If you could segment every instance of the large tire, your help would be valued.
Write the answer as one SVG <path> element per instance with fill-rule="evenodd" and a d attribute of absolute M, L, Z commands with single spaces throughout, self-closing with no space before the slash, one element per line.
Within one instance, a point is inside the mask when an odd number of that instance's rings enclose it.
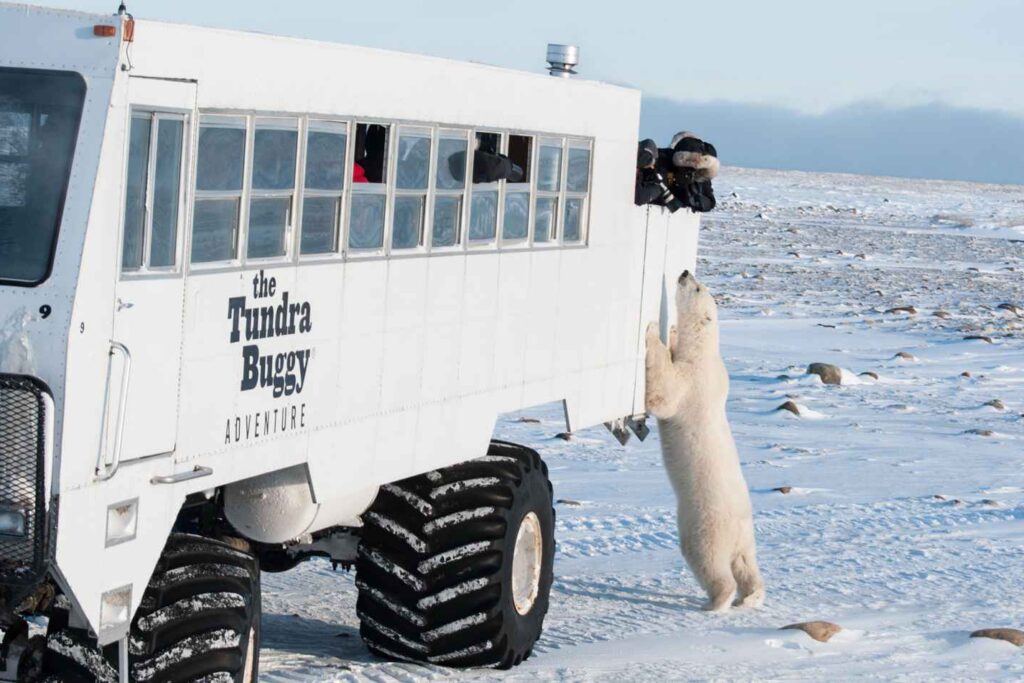
<path fill-rule="evenodd" d="M 252 555 L 215 540 L 200 536 L 173 534 L 169 539 L 131 626 L 129 651 L 130 680 L 139 683 L 253 683 L 257 680 L 260 636 L 260 580 L 258 564 Z M 68 683 L 117 682 L 118 645 L 112 645 L 101 650 L 87 632 L 69 627 L 66 606 L 58 606 L 50 620 L 43 662 L 43 680 Z"/>
<path fill-rule="evenodd" d="M 494 441 L 485 457 L 385 486 L 367 514 L 357 562 L 358 610 L 363 640 L 372 652 L 389 659 L 418 661 L 457 667 L 493 666 L 508 669 L 529 657 L 542 629 L 553 578 L 554 538 L 554 512 L 547 468 L 535 450 Z"/>

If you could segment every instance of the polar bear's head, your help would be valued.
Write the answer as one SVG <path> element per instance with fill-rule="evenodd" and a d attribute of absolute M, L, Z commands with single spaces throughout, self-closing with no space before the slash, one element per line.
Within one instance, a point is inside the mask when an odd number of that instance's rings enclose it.
<path fill-rule="evenodd" d="M 696 331 L 709 327 L 716 328 L 717 320 L 717 305 L 707 286 L 703 284 L 687 270 L 680 275 L 677 283 L 676 298 L 675 296 L 678 318 L 678 325 L 680 330 Z"/>

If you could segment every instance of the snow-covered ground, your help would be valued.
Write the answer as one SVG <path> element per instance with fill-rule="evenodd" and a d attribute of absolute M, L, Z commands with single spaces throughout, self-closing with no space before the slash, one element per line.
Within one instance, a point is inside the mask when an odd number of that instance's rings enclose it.
<path fill-rule="evenodd" d="M 265 575 L 263 681 L 553 680 L 838 680 L 862 677 L 907 680 L 1024 679 L 1024 650 L 1004 642 L 968 638 L 973 629 L 1024 624 L 1024 188 L 731 169 L 715 183 L 721 207 L 703 222 L 699 275 L 716 291 L 721 307 L 723 353 L 732 378 L 729 412 L 753 500 L 761 566 L 770 595 L 764 609 L 713 616 L 698 609 L 703 597 L 676 549 L 674 500 L 661 465 L 657 436 L 621 449 L 602 428 L 581 433 L 570 443 L 553 438 L 563 427 L 557 405 L 526 413 L 543 421 L 537 426 L 510 416 L 498 425 L 499 436 L 537 447 L 549 464 L 558 500 L 556 583 L 544 634 L 531 659 L 512 672 L 464 671 L 377 662 L 359 641 L 353 578 L 318 560 L 284 575 Z M 834 363 L 859 376 L 859 383 L 828 387 L 802 372 L 815 361 Z M 845 629 L 828 643 L 817 643 L 801 632 L 777 630 L 788 623 L 818 619 L 836 622 Z M 774 410 L 787 399 L 808 407 L 812 418 Z"/>

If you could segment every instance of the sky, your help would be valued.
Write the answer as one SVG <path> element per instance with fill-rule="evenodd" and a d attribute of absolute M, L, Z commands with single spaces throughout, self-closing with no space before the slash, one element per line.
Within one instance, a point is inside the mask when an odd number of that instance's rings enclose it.
<path fill-rule="evenodd" d="M 526 70 L 542 71 L 547 42 L 577 43 L 580 47 L 582 76 L 641 88 L 648 100 L 667 100 L 690 105 L 734 106 L 737 113 L 773 111 L 790 113 L 797 131 L 799 120 L 830 121 L 836 111 L 863 108 L 914 111 L 923 116 L 949 110 L 979 115 L 962 125 L 988 125 L 988 116 L 1024 118 L 1024 40 L 1024 0 L 716 0 L 701 2 L 651 0 L 641 3 L 528 0 L 500 3 L 476 0 L 357 2 L 349 0 L 129 0 L 128 9 L 136 16 L 350 43 L 482 62 Z M 117 0 L 43 0 L 45 4 L 89 11 L 114 12 Z M 654 127 L 645 113 L 644 129 Z M 768 158 L 753 165 L 772 165 Z"/>

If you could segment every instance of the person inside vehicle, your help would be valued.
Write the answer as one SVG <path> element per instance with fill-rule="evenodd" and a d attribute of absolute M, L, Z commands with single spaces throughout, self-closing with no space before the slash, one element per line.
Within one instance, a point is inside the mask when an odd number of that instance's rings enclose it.
<path fill-rule="evenodd" d="M 383 183 L 385 176 L 387 144 L 387 128 L 381 125 L 373 124 L 358 124 L 356 132 L 356 138 L 355 161 L 353 167 L 353 182 Z"/>
<path fill-rule="evenodd" d="M 525 177 L 525 172 L 521 167 L 512 162 L 508 156 L 498 153 L 496 144 L 499 139 L 497 135 L 489 136 L 485 139 L 479 134 L 475 141 L 475 148 L 473 162 L 473 184 L 496 182 L 500 180 L 505 180 L 513 183 L 522 182 Z M 449 165 L 452 176 L 459 180 L 464 179 L 465 159 L 465 152 L 457 152 L 449 157 Z"/>

